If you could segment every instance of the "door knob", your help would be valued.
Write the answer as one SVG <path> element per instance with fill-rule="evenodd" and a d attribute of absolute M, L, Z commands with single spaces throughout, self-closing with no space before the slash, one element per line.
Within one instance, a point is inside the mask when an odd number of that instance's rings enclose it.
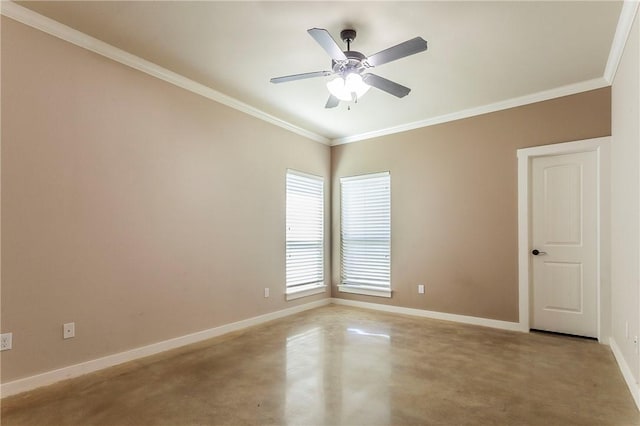
<path fill-rule="evenodd" d="M 533 249 L 531 253 L 536 256 L 539 255 L 545 255 L 548 253 L 541 251 L 540 251 L 536 249 Z"/>

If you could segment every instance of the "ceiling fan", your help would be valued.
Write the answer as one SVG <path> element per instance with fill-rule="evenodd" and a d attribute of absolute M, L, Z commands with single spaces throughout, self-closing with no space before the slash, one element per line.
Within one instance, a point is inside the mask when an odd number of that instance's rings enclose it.
<path fill-rule="evenodd" d="M 341 101 L 355 101 L 367 92 L 370 87 L 374 87 L 402 99 L 411 89 L 372 73 L 365 72 L 374 67 L 390 62 L 427 50 L 427 42 L 420 37 L 416 37 L 367 57 L 361 53 L 350 49 L 350 44 L 356 37 L 356 31 L 352 29 L 346 29 L 340 32 L 341 39 L 347 44 L 347 50 L 343 52 L 326 29 L 312 28 L 307 31 L 328 54 L 332 58 L 331 71 L 320 71 L 284 76 L 270 79 L 271 83 L 280 83 L 318 77 L 337 76 L 326 84 L 331 94 L 324 108 L 335 108 Z"/>

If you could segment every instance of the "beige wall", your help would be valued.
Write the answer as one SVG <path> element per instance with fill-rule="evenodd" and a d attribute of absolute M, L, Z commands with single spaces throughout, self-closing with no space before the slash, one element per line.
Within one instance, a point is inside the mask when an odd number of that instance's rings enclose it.
<path fill-rule="evenodd" d="M 611 278 L 612 336 L 636 380 L 639 378 L 639 360 L 633 340 L 633 336 L 640 336 L 640 296 L 639 292 L 640 280 L 640 206 L 640 80 L 640 24 L 637 12 L 636 17 L 613 83 L 612 93 L 611 200 Z M 625 334 L 628 323 L 629 337 Z"/>
<path fill-rule="evenodd" d="M 285 170 L 290 168 L 329 177 L 329 148 L 183 90 L 3 17 L 2 22 L 2 332 L 13 332 L 14 348 L 1 354 L 3 384 L 8 381 L 327 297 L 328 293 L 285 303 L 284 297 Z M 62 323 L 76 321 L 76 339 L 62 340 Z M 271 287 L 271 298 L 263 298 L 263 287 Z"/>
<path fill-rule="evenodd" d="M 610 135 L 610 88 L 580 94 L 412 131 L 332 148 L 332 227 L 333 245 L 332 268 L 333 296 L 398 306 L 518 322 L 517 239 L 517 167 L 516 150 L 521 148 Z M 341 293 L 336 288 L 340 278 L 339 239 L 340 222 L 339 177 L 381 171 L 391 171 L 392 193 L 392 231 L 391 282 L 394 296 L 390 299 Z M 426 284 L 426 293 L 422 296 L 417 293 L 417 284 Z"/>
<path fill-rule="evenodd" d="M 326 297 L 322 294 L 288 303 L 284 301 L 284 254 L 285 169 L 291 168 L 328 177 L 331 173 L 335 189 L 343 176 L 390 169 L 392 178 L 392 299 L 347 295 L 333 291 L 333 296 L 510 321 L 517 321 L 516 148 L 610 135 L 610 90 L 605 89 L 330 149 L 2 17 L 2 332 L 14 332 L 14 349 L 0 354 L 2 383 L 27 376 Z M 333 286 L 339 281 L 339 191 L 333 192 L 331 245 L 326 246 L 327 257 L 333 248 Z M 76 321 L 77 338 L 61 340 L 61 323 Z M 426 284 L 426 294 L 418 296 L 415 285 Z M 263 287 L 271 287 L 271 298 L 263 298 Z"/>

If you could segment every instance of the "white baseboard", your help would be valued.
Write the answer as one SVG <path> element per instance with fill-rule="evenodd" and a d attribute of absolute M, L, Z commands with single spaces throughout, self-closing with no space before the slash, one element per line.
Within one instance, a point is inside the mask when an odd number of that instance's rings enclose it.
<path fill-rule="evenodd" d="M 332 298 L 331 303 L 342 305 L 357 307 L 382 311 L 409 315 L 468 324 L 488 327 L 512 331 L 527 332 L 530 331 L 524 327 L 519 323 L 469 316 L 454 314 L 418 309 L 394 306 L 375 303 L 356 301 L 336 298 Z"/>
<path fill-rule="evenodd" d="M 618 364 L 620 370 L 628 387 L 636 405 L 640 411 L 640 388 L 633 375 L 629 366 L 625 360 L 619 347 L 613 337 L 609 338 L 610 347 Z"/>
<path fill-rule="evenodd" d="M 519 332 L 529 332 L 519 323 L 432 311 L 335 298 L 328 298 L 317 301 L 250 318 L 232 323 L 156 343 L 111 355 L 5 383 L 0 386 L 0 396 L 3 398 L 57 382 L 100 370 L 123 363 L 212 338 L 308 310 L 330 304 L 342 305 L 448 321 Z M 636 404 L 640 410 L 640 390 L 614 339 L 610 338 L 610 345 L 625 380 Z"/>
<path fill-rule="evenodd" d="M 65 367 L 9 382 L 0 385 L 0 394 L 2 398 L 20 393 L 68 379 L 76 377 L 130 361 L 212 338 L 307 310 L 330 304 L 330 298 L 317 301 L 289 308 L 209 329 L 171 339 L 77 364 Z"/>

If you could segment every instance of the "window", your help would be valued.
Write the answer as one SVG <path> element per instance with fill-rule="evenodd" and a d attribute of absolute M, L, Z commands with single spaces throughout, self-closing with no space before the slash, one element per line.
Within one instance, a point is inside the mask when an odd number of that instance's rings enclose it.
<path fill-rule="evenodd" d="M 325 291 L 324 275 L 324 187 L 322 178 L 291 170 L 288 170 L 286 176 L 286 293 L 289 300 Z"/>
<path fill-rule="evenodd" d="M 340 291 L 386 297 L 391 297 L 390 276 L 390 241 L 391 237 L 390 206 L 390 172 L 341 178 L 341 280 Z"/>

